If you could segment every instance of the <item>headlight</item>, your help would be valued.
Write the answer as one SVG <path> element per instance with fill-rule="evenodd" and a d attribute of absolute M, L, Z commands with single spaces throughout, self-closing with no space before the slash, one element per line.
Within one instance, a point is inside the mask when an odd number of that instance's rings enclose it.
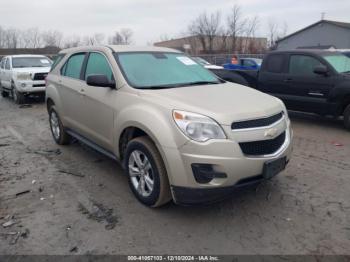
<path fill-rule="evenodd" d="M 226 136 L 223 131 L 219 124 L 212 119 L 203 115 L 177 110 L 173 110 L 173 119 L 177 125 L 185 135 L 194 140 L 200 142 L 204 142 L 211 139 L 226 139 Z"/>
<path fill-rule="evenodd" d="M 31 80 L 31 74 L 29 73 L 17 73 L 17 80 Z"/>

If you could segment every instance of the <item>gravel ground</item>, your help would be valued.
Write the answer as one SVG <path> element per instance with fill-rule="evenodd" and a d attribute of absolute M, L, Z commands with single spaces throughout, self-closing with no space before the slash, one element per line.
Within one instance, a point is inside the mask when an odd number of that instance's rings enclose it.
<path fill-rule="evenodd" d="M 129 190 L 127 180 L 118 164 L 81 144 L 75 143 L 69 146 L 57 146 L 51 137 L 45 105 L 37 102 L 26 108 L 21 108 L 8 99 L 0 99 L 0 254 L 201 254 L 350 254 L 350 133 L 343 129 L 341 122 L 304 114 L 291 113 L 294 132 L 294 150 L 293 157 L 287 169 L 272 180 L 255 187 L 248 188 L 237 192 L 228 200 L 207 206 L 181 207 L 171 203 L 160 209 L 150 209 L 138 203 Z"/>

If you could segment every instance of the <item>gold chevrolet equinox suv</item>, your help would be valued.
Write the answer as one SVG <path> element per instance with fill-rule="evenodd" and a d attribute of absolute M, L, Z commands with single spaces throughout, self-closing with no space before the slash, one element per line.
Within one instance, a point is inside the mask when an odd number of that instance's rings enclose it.
<path fill-rule="evenodd" d="M 71 136 L 121 163 L 128 177 L 131 190 L 139 201 L 148 206 L 157 207 L 172 200 L 176 203 L 186 205 L 216 201 L 228 196 L 236 188 L 270 179 L 285 168 L 290 158 L 292 133 L 288 116 L 285 106 L 279 99 L 244 86 L 223 81 L 185 54 L 175 50 L 157 47 L 111 46 L 69 48 L 60 52 L 47 78 L 46 100 L 52 134 L 55 141 L 61 145 L 69 143 Z"/>

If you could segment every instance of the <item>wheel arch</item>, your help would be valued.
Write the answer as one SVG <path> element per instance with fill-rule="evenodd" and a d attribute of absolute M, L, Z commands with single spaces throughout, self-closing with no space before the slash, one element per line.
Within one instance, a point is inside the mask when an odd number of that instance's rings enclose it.
<path fill-rule="evenodd" d="M 341 115 L 343 114 L 347 106 L 350 105 L 350 94 L 347 94 L 347 96 L 346 94 L 342 100 L 340 114 Z"/>

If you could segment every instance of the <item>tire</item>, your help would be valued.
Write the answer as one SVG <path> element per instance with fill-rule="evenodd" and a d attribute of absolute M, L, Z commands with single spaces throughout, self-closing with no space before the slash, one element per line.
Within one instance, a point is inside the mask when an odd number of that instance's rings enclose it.
<path fill-rule="evenodd" d="M 21 105 L 19 104 L 24 104 L 25 102 L 25 96 L 21 93 L 17 91 L 15 87 L 13 87 L 12 92 L 12 96 L 13 98 L 15 103 Z"/>
<path fill-rule="evenodd" d="M 350 132 L 350 103 L 345 109 L 343 114 L 344 120 L 343 120 L 345 128 L 349 130 Z"/>
<path fill-rule="evenodd" d="M 158 207 L 167 203 L 172 199 L 170 189 L 169 183 L 165 166 L 160 154 L 155 145 L 149 137 L 143 136 L 145 137 L 139 137 L 132 140 L 128 143 L 125 155 L 124 162 L 126 173 L 128 177 L 130 188 L 137 199 L 144 205 L 152 207 Z M 139 163 L 137 159 L 139 159 Z"/>
<path fill-rule="evenodd" d="M 66 133 L 65 129 L 61 122 L 59 117 L 53 106 L 51 106 L 49 110 L 49 115 L 50 129 L 53 137 L 56 143 L 60 145 L 64 145 L 69 144 L 71 136 L 67 133 Z"/>
<path fill-rule="evenodd" d="M 9 93 L 1 89 L 1 95 L 2 97 L 7 98 L 9 95 Z"/>
<path fill-rule="evenodd" d="M 7 98 L 9 96 L 9 92 L 5 91 L 1 84 L 1 80 L 0 82 L 0 86 L 1 96 L 5 98 Z"/>

